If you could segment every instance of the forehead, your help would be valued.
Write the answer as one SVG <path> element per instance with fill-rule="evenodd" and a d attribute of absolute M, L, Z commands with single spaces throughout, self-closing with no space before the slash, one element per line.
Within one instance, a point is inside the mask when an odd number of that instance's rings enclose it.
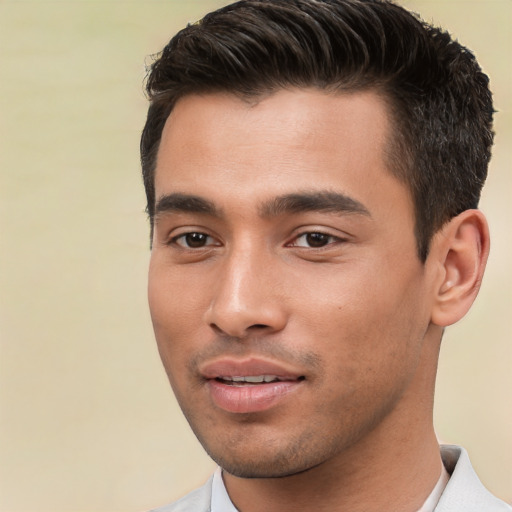
<path fill-rule="evenodd" d="M 250 143 L 258 137 L 268 142 L 290 142 L 308 146 L 328 143 L 327 131 L 338 138 L 348 139 L 353 130 L 364 131 L 366 136 L 371 136 L 374 141 L 389 134 L 389 118 L 387 104 L 383 97 L 375 91 L 351 92 L 329 92 L 313 88 L 309 89 L 285 89 L 255 98 L 244 99 L 229 93 L 191 94 L 178 100 L 167 120 L 162 135 L 162 141 L 171 142 L 173 136 L 194 135 L 196 139 L 201 139 L 204 146 L 209 145 L 216 149 L 226 134 L 223 130 L 227 130 L 232 137 L 238 134 L 242 137 L 250 135 L 246 142 Z M 279 135 L 279 141 L 274 138 Z"/>
<path fill-rule="evenodd" d="M 396 180 L 388 170 L 386 154 L 392 130 L 386 102 L 376 92 L 328 93 L 311 88 L 311 90 L 281 90 L 251 103 L 230 94 L 189 95 L 179 100 L 167 121 L 163 131 L 157 161 L 155 181 L 156 197 L 175 192 L 203 195 L 213 200 L 217 198 L 247 200 L 256 198 L 260 201 L 271 193 L 276 195 L 293 193 L 294 190 L 315 189 L 340 191 L 363 203 L 364 196 L 381 194 L 375 178 L 386 174 L 386 179 Z"/>

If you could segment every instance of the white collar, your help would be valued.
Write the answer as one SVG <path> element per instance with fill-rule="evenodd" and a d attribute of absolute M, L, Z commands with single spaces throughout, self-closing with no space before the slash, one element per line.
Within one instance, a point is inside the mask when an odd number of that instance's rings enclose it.
<path fill-rule="evenodd" d="M 441 475 L 437 483 L 427 499 L 417 512 L 434 512 L 434 511 L 449 480 L 450 476 L 446 469 L 444 465 L 442 465 Z"/>
<path fill-rule="evenodd" d="M 211 506 L 211 512 L 239 512 L 233 504 L 227 492 L 222 476 L 222 469 L 218 467 L 213 476 Z M 443 465 L 440 477 L 434 488 L 422 506 L 417 512 L 434 512 L 436 506 L 447 484 L 450 477 L 447 471 Z"/>
<path fill-rule="evenodd" d="M 214 473 L 213 478 L 212 486 L 211 507 L 211 512 L 239 512 L 235 507 L 232 502 L 228 494 L 222 478 L 222 470 L 219 466 Z"/>

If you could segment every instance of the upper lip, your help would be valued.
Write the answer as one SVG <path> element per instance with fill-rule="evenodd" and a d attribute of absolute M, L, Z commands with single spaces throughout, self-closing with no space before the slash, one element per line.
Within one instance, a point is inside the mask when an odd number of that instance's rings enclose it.
<path fill-rule="evenodd" d="M 299 371 L 289 368 L 284 364 L 259 358 L 237 359 L 224 357 L 224 358 L 213 360 L 200 365 L 199 369 L 202 376 L 206 379 L 215 379 L 221 377 L 244 377 L 270 375 L 275 376 L 282 380 L 296 380 L 304 376 Z"/>

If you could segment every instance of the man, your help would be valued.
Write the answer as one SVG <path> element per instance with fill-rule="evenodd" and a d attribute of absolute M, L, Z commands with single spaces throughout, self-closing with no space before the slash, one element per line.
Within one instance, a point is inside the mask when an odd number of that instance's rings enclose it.
<path fill-rule="evenodd" d="M 245 0 L 214 12 L 175 35 L 152 67 L 147 85 L 151 103 L 141 142 L 142 166 L 152 233 L 152 252 L 149 276 L 149 303 L 160 355 L 181 408 L 198 439 L 220 468 L 204 487 L 160 511 L 229 512 L 326 510 L 359 512 L 503 511 L 512 509 L 486 491 L 474 473 L 462 447 L 439 447 L 432 424 L 434 382 L 443 329 L 463 317 L 477 295 L 490 246 L 486 220 L 477 207 L 490 156 L 493 108 L 487 80 L 471 53 L 439 29 L 431 28 L 394 3 L 368 0 Z"/>

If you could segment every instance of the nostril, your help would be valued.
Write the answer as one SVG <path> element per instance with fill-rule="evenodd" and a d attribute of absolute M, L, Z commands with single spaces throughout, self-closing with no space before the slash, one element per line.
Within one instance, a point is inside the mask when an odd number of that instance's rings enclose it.
<path fill-rule="evenodd" d="M 268 326 L 264 324 L 254 324 L 249 327 L 249 329 L 259 330 L 268 328 Z"/>
<path fill-rule="evenodd" d="M 210 326 L 214 332 L 218 335 L 223 333 L 222 329 L 215 324 L 216 323 L 211 323 Z"/>

